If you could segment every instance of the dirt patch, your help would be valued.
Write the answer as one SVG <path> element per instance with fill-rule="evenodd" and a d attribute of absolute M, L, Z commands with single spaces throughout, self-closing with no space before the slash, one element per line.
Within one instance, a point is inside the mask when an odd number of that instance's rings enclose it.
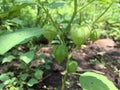
<path fill-rule="evenodd" d="M 93 45 L 94 44 L 90 45 L 86 45 L 84 48 L 77 50 L 74 54 L 73 59 L 77 61 L 79 65 L 77 72 L 82 73 L 88 71 L 90 71 L 105 75 L 106 76 L 112 81 L 113 81 L 116 86 L 120 89 L 120 78 L 119 73 L 120 75 L 119 69 L 120 71 L 120 48 L 119 46 L 108 50 L 109 49 L 105 49 L 102 47 L 98 47 L 97 45 Z M 43 81 L 45 85 L 51 88 L 52 86 L 52 89 L 45 89 L 48 90 L 53 90 L 54 87 L 59 88 L 59 90 L 60 90 L 62 78 L 62 76 L 60 72 L 63 70 L 64 70 L 65 64 L 65 62 L 60 65 L 59 65 L 55 62 L 52 63 L 52 69 L 53 67 L 52 71 L 47 72 L 50 74 L 50 73 L 53 74 L 53 75 L 49 77 L 45 80 Z M 82 90 L 78 82 L 79 78 L 77 76 L 73 75 L 68 75 L 69 85 L 69 87 L 65 89 L 68 90 Z"/>

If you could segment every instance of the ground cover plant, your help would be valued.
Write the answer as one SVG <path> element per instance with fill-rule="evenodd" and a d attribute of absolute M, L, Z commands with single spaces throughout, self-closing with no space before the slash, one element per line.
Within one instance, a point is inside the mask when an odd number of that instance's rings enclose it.
<path fill-rule="evenodd" d="M 97 90 L 95 89 L 102 90 L 119 90 L 120 78 L 119 66 L 120 62 L 119 53 L 120 55 L 119 48 L 119 42 L 120 38 L 119 36 L 120 28 L 119 11 L 120 5 L 119 0 L 72 0 L 68 1 L 60 0 L 6 0 L 0 0 L 0 8 L 1 12 L 0 19 L 0 68 L 1 66 L 0 73 L 0 90 L 73 90 Z M 118 52 L 114 55 L 118 56 L 116 61 L 110 59 L 114 59 L 112 53 L 104 46 L 93 44 L 100 38 L 111 38 L 115 41 Z M 89 50 L 94 54 L 95 52 L 94 59 L 91 53 L 90 56 L 92 57 L 87 57 L 85 50 L 88 50 L 87 53 L 89 53 Z M 83 62 L 88 63 L 87 65 L 91 65 L 95 66 L 96 70 L 92 69 L 84 64 L 82 65 Z M 77 56 L 87 60 L 79 61 L 77 60 Z M 115 76 L 109 76 L 103 73 L 109 70 L 109 74 Z M 78 50 L 83 52 L 78 55 Z M 93 45 L 93 48 L 88 46 Z M 107 45 L 108 48 L 112 46 Z M 49 82 L 53 83 L 51 86 Z M 82 68 L 88 68 L 86 69 L 80 69 Z"/>

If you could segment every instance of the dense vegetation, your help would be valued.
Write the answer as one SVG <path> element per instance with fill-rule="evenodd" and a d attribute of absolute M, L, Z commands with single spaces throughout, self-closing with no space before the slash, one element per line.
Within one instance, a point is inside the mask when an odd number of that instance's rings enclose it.
<path fill-rule="evenodd" d="M 107 38 L 111 38 L 118 42 L 120 41 L 120 0 L 0 0 L 0 68 L 1 66 L 0 73 L 0 90 L 34 90 L 34 85 L 39 84 L 46 77 L 43 77 L 46 70 L 50 70 L 51 68 L 50 64 L 54 62 L 54 60 L 59 64 L 65 61 L 66 64 L 62 76 L 62 81 L 61 90 L 65 90 L 66 87 L 67 77 L 70 74 L 75 75 L 80 77 L 78 81 L 81 85 L 82 90 L 118 90 L 118 88 L 108 79 L 104 76 L 93 72 L 78 73 L 76 72 L 78 65 L 77 61 L 73 60 L 72 57 L 75 51 L 83 46 L 88 40 L 93 42 L 102 37 Z M 46 47 L 47 46 L 51 46 L 52 52 L 50 52 L 51 56 L 46 57 L 46 54 L 37 53 L 40 48 Z M 40 60 L 39 64 L 33 65 L 33 63 L 38 61 Z M 57 86 L 56 88 L 55 90 L 57 90 Z M 48 87 L 43 87 L 46 88 Z"/>

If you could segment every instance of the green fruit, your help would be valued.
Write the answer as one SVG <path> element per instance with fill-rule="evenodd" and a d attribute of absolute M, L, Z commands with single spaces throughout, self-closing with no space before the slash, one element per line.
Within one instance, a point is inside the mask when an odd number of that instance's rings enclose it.
<path fill-rule="evenodd" d="M 101 34 L 100 30 L 92 30 L 90 33 L 90 39 L 93 41 L 97 40 L 100 36 Z"/>
<path fill-rule="evenodd" d="M 53 50 L 53 54 L 54 54 L 56 60 L 59 64 L 67 57 L 68 53 L 68 47 L 67 49 L 66 45 L 56 45 Z"/>
<path fill-rule="evenodd" d="M 50 25 L 46 25 L 42 28 L 45 30 L 44 35 L 45 38 L 48 39 L 49 42 L 53 40 L 56 36 L 57 35 L 57 31 L 54 26 Z"/>
<path fill-rule="evenodd" d="M 74 25 L 71 29 L 70 32 L 70 36 L 73 41 L 77 46 L 81 46 L 82 44 L 86 42 L 90 35 L 90 31 L 89 27 L 85 26 Z"/>
<path fill-rule="evenodd" d="M 70 61 L 68 64 L 68 71 L 67 69 L 68 73 L 72 73 L 76 72 L 78 65 L 79 64 L 75 61 Z"/>

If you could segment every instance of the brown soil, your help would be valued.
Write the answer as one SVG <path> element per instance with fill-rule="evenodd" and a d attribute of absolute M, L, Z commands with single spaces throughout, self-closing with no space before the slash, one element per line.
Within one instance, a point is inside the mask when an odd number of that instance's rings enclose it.
<path fill-rule="evenodd" d="M 91 45 L 90 44 L 83 46 L 81 49 L 77 50 L 74 54 L 73 59 L 77 61 L 79 65 L 77 72 L 79 73 L 83 73 L 87 71 L 90 71 L 105 75 L 106 76 L 107 76 L 109 80 L 113 81 L 116 86 L 120 89 L 120 75 L 119 77 L 120 71 L 119 73 L 120 67 L 120 47 L 119 45 L 115 47 L 101 47 L 94 44 Z M 62 79 L 62 73 L 65 67 L 65 62 L 64 62 L 60 65 L 59 65 L 54 61 L 51 66 L 52 66 L 51 70 L 45 72 L 44 77 L 48 77 L 42 81 L 43 85 L 46 85 L 47 88 L 46 89 L 40 88 L 42 87 L 35 89 L 38 90 L 60 90 Z M 74 75 L 68 75 L 67 79 L 69 83 L 68 88 L 67 86 L 65 90 L 82 90 L 80 84 L 78 83 L 79 77 Z M 53 89 L 56 88 L 58 89 Z"/>

